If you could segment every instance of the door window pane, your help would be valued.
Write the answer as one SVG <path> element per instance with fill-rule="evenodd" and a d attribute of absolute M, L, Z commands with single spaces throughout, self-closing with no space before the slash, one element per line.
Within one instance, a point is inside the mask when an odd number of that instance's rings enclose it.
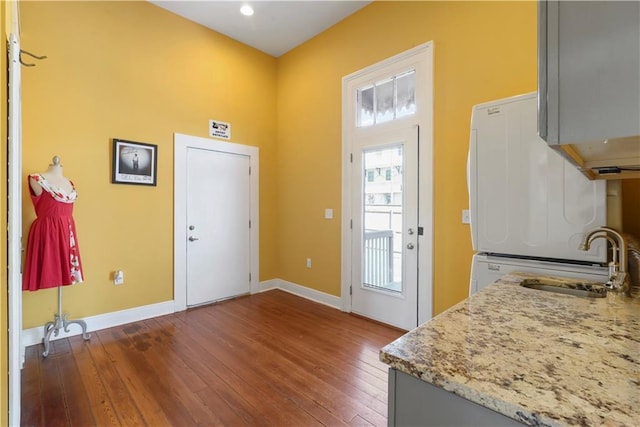
<path fill-rule="evenodd" d="M 398 118 L 410 115 L 415 114 L 416 110 L 415 95 L 415 71 L 396 77 L 396 117 Z"/>
<path fill-rule="evenodd" d="M 376 123 L 381 123 L 393 120 L 395 108 L 394 103 L 394 80 L 389 80 L 387 81 L 376 84 L 375 89 Z"/>
<path fill-rule="evenodd" d="M 359 126 L 369 126 L 374 124 L 374 88 L 373 86 L 366 88 L 358 90 L 358 120 Z"/>
<path fill-rule="evenodd" d="M 394 293 L 401 293 L 403 289 L 402 278 L 402 240 L 403 200 L 402 196 L 403 178 L 403 145 L 398 145 L 381 149 L 377 148 L 363 151 L 363 168 L 368 178 L 368 171 L 375 170 L 385 170 L 385 179 L 365 180 L 363 187 L 363 218 L 362 287 Z"/>

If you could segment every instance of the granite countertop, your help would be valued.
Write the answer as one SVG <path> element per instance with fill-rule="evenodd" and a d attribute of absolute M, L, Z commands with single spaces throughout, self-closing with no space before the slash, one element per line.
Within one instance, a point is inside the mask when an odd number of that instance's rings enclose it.
<path fill-rule="evenodd" d="M 519 287 L 526 274 L 510 274 L 401 337 L 381 350 L 380 359 L 392 367 L 526 424 L 537 426 L 640 426 L 640 300 L 614 295 L 603 298 L 584 298 Z"/>

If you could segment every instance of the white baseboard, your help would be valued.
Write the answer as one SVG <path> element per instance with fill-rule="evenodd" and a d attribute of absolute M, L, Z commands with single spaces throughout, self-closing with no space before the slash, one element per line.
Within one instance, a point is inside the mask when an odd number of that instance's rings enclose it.
<path fill-rule="evenodd" d="M 252 294 L 259 293 L 270 290 L 275 289 L 280 289 L 280 279 L 272 279 L 268 280 L 259 282 L 255 288 L 252 288 Z"/>
<path fill-rule="evenodd" d="M 87 331 L 92 331 L 104 329 L 128 323 L 134 322 L 168 314 L 175 313 L 175 308 L 174 301 L 165 301 L 167 302 L 158 303 L 114 312 L 83 318 L 87 325 Z M 24 352 L 24 347 L 36 344 L 41 343 L 44 337 L 44 325 L 29 329 L 22 330 L 21 339 Z M 69 328 L 69 332 L 60 329 L 58 336 L 51 336 L 50 341 L 82 334 L 81 326 L 72 323 Z"/>
<path fill-rule="evenodd" d="M 274 289 L 279 289 L 304 298 L 316 302 L 341 310 L 342 308 L 342 302 L 340 297 L 335 296 L 319 291 L 281 279 L 272 279 L 258 283 L 258 288 L 254 293 L 267 291 Z"/>
<path fill-rule="evenodd" d="M 174 301 L 164 302 L 83 318 L 87 325 L 87 332 L 104 329 L 168 314 L 176 312 Z M 304 298 L 341 310 L 342 306 L 341 298 L 319 291 L 280 279 L 272 279 L 259 283 L 253 293 L 263 292 L 274 289 L 279 289 Z M 22 347 L 22 352 L 24 355 L 24 347 L 41 343 L 44 337 L 44 325 L 23 330 L 21 335 Z M 68 333 L 61 329 L 58 336 L 51 336 L 51 341 L 82 334 L 79 324 L 71 324 Z"/>

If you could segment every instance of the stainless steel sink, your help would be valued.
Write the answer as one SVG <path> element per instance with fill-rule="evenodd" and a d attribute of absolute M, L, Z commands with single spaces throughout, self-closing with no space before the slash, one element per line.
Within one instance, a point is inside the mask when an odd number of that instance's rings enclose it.
<path fill-rule="evenodd" d="M 525 279 L 519 285 L 527 288 L 576 296 L 590 298 L 602 298 L 606 297 L 607 290 L 604 285 L 598 284 L 555 280 L 535 279 Z"/>

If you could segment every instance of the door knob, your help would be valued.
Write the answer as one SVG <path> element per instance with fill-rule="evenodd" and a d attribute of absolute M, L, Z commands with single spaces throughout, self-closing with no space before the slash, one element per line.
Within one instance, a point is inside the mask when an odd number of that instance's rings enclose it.
<path fill-rule="evenodd" d="M 199 238 L 191 236 L 190 237 L 189 235 L 188 240 L 191 242 L 199 240 Z"/>
<path fill-rule="evenodd" d="M 408 247 L 406 248 L 410 250 L 414 249 L 414 245 L 412 243 L 408 243 L 406 247 Z"/>

